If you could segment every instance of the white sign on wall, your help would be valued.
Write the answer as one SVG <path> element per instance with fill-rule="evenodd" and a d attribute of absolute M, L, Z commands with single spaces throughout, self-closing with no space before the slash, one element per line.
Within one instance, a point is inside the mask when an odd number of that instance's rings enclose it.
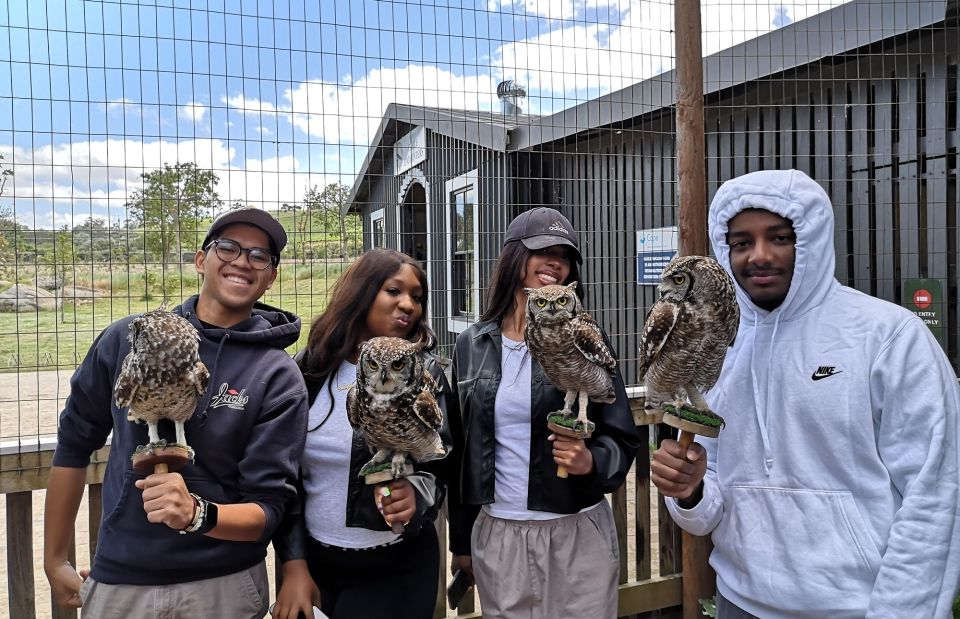
<path fill-rule="evenodd" d="M 400 138 L 394 145 L 394 174 L 398 175 L 408 170 L 419 163 L 425 161 L 427 157 L 426 136 L 426 129 L 423 127 L 417 127 L 409 133 Z"/>
<path fill-rule="evenodd" d="M 637 283 L 641 285 L 658 285 L 663 268 L 678 254 L 678 230 L 676 226 L 667 227 L 641 230 L 637 230 Z"/>

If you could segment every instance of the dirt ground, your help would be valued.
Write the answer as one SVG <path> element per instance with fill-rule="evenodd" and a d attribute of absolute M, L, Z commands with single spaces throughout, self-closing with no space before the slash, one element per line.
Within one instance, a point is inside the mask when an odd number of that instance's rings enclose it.
<path fill-rule="evenodd" d="M 69 380 L 73 373 L 71 369 L 59 371 L 0 373 L 0 441 L 14 440 L 18 437 L 35 438 L 39 435 L 51 435 L 56 433 L 57 417 L 69 392 Z"/>

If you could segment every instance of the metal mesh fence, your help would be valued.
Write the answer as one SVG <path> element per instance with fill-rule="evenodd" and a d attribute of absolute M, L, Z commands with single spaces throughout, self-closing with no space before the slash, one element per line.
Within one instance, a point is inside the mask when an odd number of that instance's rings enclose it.
<path fill-rule="evenodd" d="M 506 225 L 518 212 L 541 204 L 558 207 L 583 235 L 588 303 L 619 349 L 628 381 L 635 381 L 636 336 L 656 289 L 643 283 L 647 235 L 671 245 L 677 210 L 673 4 L 667 1 L 589 1 L 453 3 L 371 2 L 31 2 L 10 0 L 0 12 L 0 225 L 0 415 L 3 440 L 51 434 L 70 373 L 101 329 L 123 315 L 181 299 L 199 289 L 192 257 L 212 216 L 241 204 L 274 212 L 291 234 L 279 281 L 264 299 L 309 319 L 324 307 L 327 289 L 350 260 L 366 247 L 384 244 L 417 256 L 430 271 L 432 322 L 446 353 L 459 329 L 476 319 Z M 799 167 L 821 182 L 835 201 L 837 276 L 842 282 L 895 302 L 908 303 L 919 289 L 932 295 L 924 314 L 957 364 L 956 252 L 958 91 L 956 2 L 897 0 L 741 3 L 711 0 L 702 5 L 708 195 L 729 177 L 757 169 Z"/>
<path fill-rule="evenodd" d="M 290 234 L 276 283 L 263 300 L 304 318 L 303 345 L 310 319 L 325 308 L 329 288 L 350 262 L 371 245 L 393 247 L 420 259 L 429 273 L 431 321 L 447 356 L 458 333 L 478 318 L 506 225 L 523 210 L 547 204 L 566 214 L 581 235 L 588 308 L 612 337 L 626 382 L 636 383 L 636 351 L 645 313 L 657 295 L 648 272 L 676 247 L 678 200 L 674 55 L 674 6 L 671 0 L 502 0 L 401 2 L 388 0 L 145 0 L 141 1 L 6 0 L 0 8 L 0 444 L 7 452 L 51 441 L 73 371 L 99 332 L 116 319 L 192 295 L 200 289 L 193 258 L 212 216 L 247 204 L 273 212 Z M 837 278 L 843 283 L 919 312 L 958 366 L 957 248 L 960 36 L 957 0 L 702 0 L 707 199 L 723 181 L 752 170 L 799 168 L 821 183 L 835 202 Z"/>

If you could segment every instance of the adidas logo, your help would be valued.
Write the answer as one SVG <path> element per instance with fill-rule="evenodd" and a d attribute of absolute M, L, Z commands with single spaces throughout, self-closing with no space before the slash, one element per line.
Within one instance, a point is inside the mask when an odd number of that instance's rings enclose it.
<path fill-rule="evenodd" d="M 548 229 L 552 231 L 562 232 L 565 234 L 570 234 L 562 225 L 558 220 L 551 225 Z"/>
<path fill-rule="evenodd" d="M 836 374 L 842 373 L 842 371 L 836 370 L 835 366 L 820 366 L 812 375 L 811 377 L 813 381 L 817 381 L 822 379 L 827 378 Z"/>

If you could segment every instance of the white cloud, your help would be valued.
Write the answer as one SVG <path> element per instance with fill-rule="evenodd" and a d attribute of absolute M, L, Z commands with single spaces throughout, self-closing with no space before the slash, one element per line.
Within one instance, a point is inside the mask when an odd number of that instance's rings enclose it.
<path fill-rule="evenodd" d="M 229 106 L 246 114 L 255 115 L 266 115 L 275 116 L 279 110 L 274 104 L 257 99 L 246 98 L 243 94 L 238 94 L 231 97 L 223 97 L 221 100 Z"/>
<path fill-rule="evenodd" d="M 368 144 L 389 104 L 396 103 L 455 109 L 492 109 L 496 102 L 495 88 L 497 84 L 490 75 L 464 76 L 433 66 L 411 64 L 400 68 L 379 68 L 350 83 L 340 84 L 316 80 L 302 82 L 284 93 L 284 104 L 277 105 L 236 95 L 225 99 L 229 105 L 246 113 L 277 114 L 308 135 L 321 138 L 327 144 Z"/>
<path fill-rule="evenodd" d="M 226 206 L 238 201 L 269 209 L 276 209 L 282 204 L 300 202 L 307 188 L 340 180 L 335 173 L 308 172 L 292 155 L 234 162 L 236 152 L 219 139 L 143 142 L 128 139 L 86 141 L 29 148 L 0 145 L 0 151 L 6 155 L 5 162 L 16 171 L 2 197 L 3 202 L 13 205 L 21 222 L 30 227 L 57 227 L 63 224 L 72 225 L 90 216 L 105 217 L 115 220 L 125 218 L 125 205 L 136 189 L 142 187 L 141 174 L 161 168 L 164 163 L 195 162 L 200 169 L 213 170 L 219 177 L 218 193 Z"/>
<path fill-rule="evenodd" d="M 573 0 L 488 0 L 487 9 L 491 11 L 515 12 L 525 12 L 529 14 L 542 16 L 552 20 L 571 19 L 575 16 L 575 4 Z"/>
<path fill-rule="evenodd" d="M 180 114 L 184 117 L 195 122 L 202 122 L 208 110 L 207 106 L 203 104 L 191 101 L 180 107 Z"/>
<path fill-rule="evenodd" d="M 140 108 L 138 104 L 128 99 L 122 97 L 117 99 L 112 100 L 107 103 L 107 109 L 111 111 L 135 111 Z"/>
<path fill-rule="evenodd" d="M 273 133 L 269 128 L 261 126 L 259 126 L 254 129 L 258 134 L 269 136 L 273 134 Z"/>
<path fill-rule="evenodd" d="M 487 9 L 491 11 L 541 17 L 551 20 L 571 20 L 577 17 L 582 17 L 586 8 L 609 7 L 614 7 L 620 4 L 624 0 L 487 0 Z"/>
<path fill-rule="evenodd" d="M 551 113 L 668 71 L 674 66 L 673 3 L 655 0 L 488 0 L 490 9 L 525 11 L 529 15 L 546 17 L 548 30 L 526 39 L 506 43 L 492 52 L 489 71 L 476 75 L 458 75 L 446 69 L 428 65 L 412 64 L 395 68 L 377 68 L 358 78 L 344 76 L 338 83 L 311 79 L 286 90 L 277 103 L 247 98 L 242 93 L 223 98 L 227 105 L 246 114 L 283 118 L 299 130 L 328 144 L 368 144 L 390 102 L 444 108 L 486 110 L 498 108 L 495 86 L 502 79 L 515 79 L 527 88 L 529 96 L 524 108 L 533 113 Z M 840 4 L 845 0 L 827 0 L 760 5 L 740 0 L 704 0 L 702 11 L 704 56 L 768 32 L 787 18 L 795 21 Z M 584 9 L 612 6 L 611 14 L 621 17 L 618 25 L 582 19 Z"/>
<path fill-rule="evenodd" d="M 615 91 L 674 68 L 674 21 L 673 4 L 661 1 L 633 0 L 624 11 L 621 24 L 613 26 L 599 22 L 570 22 L 529 38 L 504 44 L 494 51 L 491 61 L 495 74 L 518 81 L 527 87 L 531 99 L 529 105 L 532 112 L 550 113 L 608 92 Z M 795 22 L 843 3 L 849 0 L 821 0 L 817 2 L 782 2 L 778 4 L 759 4 L 742 0 L 704 0 L 702 7 L 702 52 L 706 56 L 769 32 L 788 17 Z"/>

